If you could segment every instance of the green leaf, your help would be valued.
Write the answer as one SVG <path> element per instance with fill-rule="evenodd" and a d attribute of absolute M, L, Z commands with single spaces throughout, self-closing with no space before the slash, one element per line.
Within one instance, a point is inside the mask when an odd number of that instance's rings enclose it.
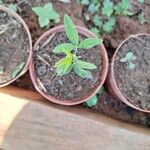
<path fill-rule="evenodd" d="M 92 32 L 97 36 L 99 36 L 100 32 L 100 30 L 96 27 L 92 27 L 91 29 L 91 33 Z"/>
<path fill-rule="evenodd" d="M 112 14 L 114 10 L 113 11 L 113 6 L 114 6 L 113 2 L 109 0 L 104 0 L 103 4 L 102 13 L 104 16 L 110 17 Z"/>
<path fill-rule="evenodd" d="M 75 26 L 72 21 L 70 17 L 66 14 L 64 16 L 64 26 L 66 34 L 69 39 L 73 44 L 77 46 L 79 43 L 79 38 L 78 33 Z"/>
<path fill-rule="evenodd" d="M 88 11 L 93 14 L 96 12 L 98 12 L 100 5 L 100 3 L 96 4 L 95 3 L 91 3 L 88 8 Z"/>
<path fill-rule="evenodd" d="M 53 9 L 53 7 L 52 3 L 48 3 L 46 4 L 42 7 L 33 7 L 32 9 L 38 16 L 38 20 L 41 28 L 42 28 L 49 25 L 50 20 L 53 20 L 58 23 L 60 21 L 60 17 L 58 13 Z"/>
<path fill-rule="evenodd" d="M 111 33 L 113 31 L 116 24 L 116 18 L 115 17 L 111 17 L 107 22 L 103 24 L 103 31 L 107 33 Z"/>
<path fill-rule="evenodd" d="M 96 95 L 94 96 L 87 101 L 85 102 L 88 107 L 91 107 L 96 105 L 98 101 L 98 99 Z"/>
<path fill-rule="evenodd" d="M 22 63 L 16 67 L 16 68 L 12 73 L 12 78 L 14 78 L 20 73 L 23 68 L 25 64 L 24 62 Z"/>
<path fill-rule="evenodd" d="M 75 46 L 73 44 L 69 43 L 64 43 L 62 44 L 61 44 L 55 47 L 53 50 L 54 53 L 63 53 L 64 51 L 62 50 L 71 51 L 75 49 Z"/>
<path fill-rule="evenodd" d="M 85 69 L 94 70 L 92 69 L 97 69 L 97 65 L 96 67 L 94 64 L 80 60 L 78 60 L 78 62 L 77 60 L 75 64 L 79 65 L 81 68 Z"/>
<path fill-rule="evenodd" d="M 8 7 L 10 9 L 16 12 L 17 12 L 18 8 L 18 5 L 16 4 L 9 4 Z"/>
<path fill-rule="evenodd" d="M 42 28 L 48 25 L 49 23 L 49 19 L 48 18 L 40 17 L 38 19 L 41 29 Z"/>
<path fill-rule="evenodd" d="M 75 73 L 79 76 L 83 78 L 92 79 L 93 77 L 90 71 L 86 70 L 83 69 L 80 65 L 76 64 L 74 64 L 74 67 L 73 65 Z"/>
<path fill-rule="evenodd" d="M 133 13 L 128 11 L 128 9 L 129 9 L 131 5 L 130 0 L 121 0 L 121 2 L 120 2 L 116 5 L 114 9 L 115 9 L 115 14 L 118 15 L 129 15 L 129 16 L 133 15 Z"/>
<path fill-rule="evenodd" d="M 133 53 L 132 52 L 128 52 L 126 55 L 126 58 L 127 60 L 131 60 L 133 56 Z"/>
<path fill-rule="evenodd" d="M 103 23 L 99 16 L 100 15 L 95 14 L 97 15 L 94 15 L 93 20 L 94 25 L 98 27 L 101 27 Z"/>
<path fill-rule="evenodd" d="M 98 45 L 102 44 L 103 40 L 98 38 L 88 38 L 84 40 L 79 44 L 79 48 L 82 49 L 89 49 L 97 45 Z"/>
<path fill-rule="evenodd" d="M 60 60 L 56 63 L 54 67 L 58 68 L 56 70 L 58 75 L 62 76 L 63 75 L 67 74 L 71 71 L 72 67 L 72 63 L 73 57 L 68 55 L 66 57 Z"/>
<path fill-rule="evenodd" d="M 121 57 L 120 62 L 126 62 L 128 60 L 126 58 L 122 58 Z"/>
<path fill-rule="evenodd" d="M 81 1 L 82 5 L 89 5 L 89 0 L 83 0 Z"/>
<path fill-rule="evenodd" d="M 137 58 L 138 57 L 134 56 L 130 59 L 132 60 L 136 60 Z"/>
<path fill-rule="evenodd" d="M 128 67 L 128 68 L 132 70 L 136 67 L 135 64 L 134 65 L 131 61 Z"/>
<path fill-rule="evenodd" d="M 146 1 L 144 0 L 137 0 L 138 2 L 143 3 Z"/>

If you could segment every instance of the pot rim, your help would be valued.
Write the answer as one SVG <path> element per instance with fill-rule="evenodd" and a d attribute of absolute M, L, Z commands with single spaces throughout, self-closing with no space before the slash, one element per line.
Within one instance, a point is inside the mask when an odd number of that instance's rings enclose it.
<path fill-rule="evenodd" d="M 100 46 L 102 58 L 103 67 L 101 75 L 101 81 L 98 86 L 94 89 L 93 88 L 92 92 L 88 93 L 88 96 L 86 95 L 80 98 L 72 100 L 61 100 L 57 99 L 54 97 L 50 95 L 48 95 L 42 91 L 38 85 L 35 72 L 34 73 L 34 69 L 33 58 L 31 58 L 29 69 L 31 79 L 37 91 L 47 99 L 55 103 L 63 105 L 76 105 L 82 103 L 86 101 L 90 98 L 95 95 L 102 86 L 106 78 L 108 70 L 108 58 L 106 50 L 103 44 L 100 45 Z M 60 32 L 64 31 L 64 25 L 59 25 L 49 30 L 42 35 L 37 41 L 34 46 L 33 51 L 36 50 L 36 49 L 39 44 L 44 38 L 53 34 L 54 33 Z M 95 36 L 92 32 L 85 28 L 80 26 L 76 26 L 78 32 L 86 36 L 87 37 L 95 37 Z"/>
<path fill-rule="evenodd" d="M 117 85 L 117 83 L 115 77 L 114 68 L 114 64 L 117 53 L 123 44 L 127 41 L 132 38 L 136 38 L 137 37 L 147 35 L 145 36 L 150 36 L 150 34 L 146 33 L 140 33 L 136 34 L 133 34 L 131 35 L 122 42 L 118 47 L 113 55 L 112 60 L 111 58 L 110 69 L 110 77 L 111 75 L 110 80 L 112 81 L 110 81 L 114 89 L 112 90 L 115 91 L 117 97 L 126 104 L 131 107 L 137 110 L 144 112 L 150 113 L 150 110 L 146 110 L 136 106 L 130 102 L 125 98 Z"/>
<path fill-rule="evenodd" d="M 28 37 L 29 43 L 29 53 L 28 58 L 26 62 L 26 63 L 23 68 L 18 75 L 14 78 L 4 83 L 0 84 L 0 87 L 2 87 L 6 86 L 10 84 L 20 77 L 27 71 L 29 66 L 30 60 L 32 57 L 32 40 L 30 32 L 28 28 L 28 27 L 25 22 L 21 17 L 20 15 L 19 15 L 15 12 L 4 6 L 0 6 L 0 10 L 5 12 L 12 16 L 20 23 L 21 23 L 25 30 Z"/>

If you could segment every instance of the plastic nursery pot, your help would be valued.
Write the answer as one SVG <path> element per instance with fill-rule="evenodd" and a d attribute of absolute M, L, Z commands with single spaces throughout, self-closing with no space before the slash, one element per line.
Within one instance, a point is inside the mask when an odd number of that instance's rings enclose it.
<path fill-rule="evenodd" d="M 1 38 L 0 41 L 2 45 L 1 44 L 1 48 L 5 47 L 4 48 L 6 51 L 6 47 L 8 47 L 8 44 L 12 48 L 10 49 L 8 48 L 10 51 L 9 52 L 10 57 L 8 58 L 6 57 L 7 55 L 5 57 L 1 57 L 2 60 L 0 62 L 3 63 L 5 62 L 5 59 L 8 59 L 8 65 L 10 62 L 10 69 L 12 69 L 14 67 L 11 59 L 13 56 L 13 62 L 17 63 L 18 60 L 24 56 L 19 57 L 17 50 L 18 50 L 18 52 L 20 47 L 20 55 L 22 52 L 21 50 L 25 50 L 27 53 L 26 58 L 24 62 L 22 62 L 22 68 L 20 65 L 20 71 L 18 67 L 18 72 L 17 70 L 16 75 L 9 77 L 9 79 L 7 80 L 3 80 L 0 76 L 0 80 L 3 82 L 0 85 L 0 87 L 3 87 L 13 82 L 18 78 L 24 74 L 28 69 L 29 64 L 32 54 L 32 41 L 30 33 L 28 28 L 25 22 L 24 21 L 18 14 L 11 10 L 3 6 L 0 6 L 0 14 L 2 13 L 1 17 L 5 13 L 6 17 L 8 16 L 7 20 L 9 17 L 11 21 L 7 24 L 8 25 L 8 28 L 5 30 L 9 32 L 10 36 L 8 38 L 4 33 L 6 32 L 0 34 Z M 19 44 L 19 43 L 25 35 L 27 43 L 28 48 L 26 49 L 23 47 L 22 43 Z M 22 32 L 23 34 L 23 36 L 21 36 L 22 34 L 18 33 L 16 33 L 16 30 L 18 26 L 20 26 L 20 30 L 23 29 L 24 29 Z M 3 18 L 4 22 L 4 25 L 3 22 L 0 24 L 0 27 L 2 24 L 2 26 L 6 25 L 6 22 L 5 24 L 6 19 Z M 10 27 L 13 23 L 14 25 L 12 30 L 10 33 Z M 16 40 L 15 37 L 16 36 L 17 36 L 21 37 Z M 13 40 L 9 41 L 10 38 L 13 38 Z M 15 50 L 15 53 L 14 51 L 12 52 L 11 50 L 12 49 Z M 1 56 L 3 55 L 1 50 Z M 8 43 L 7 46 L 6 46 L 6 43 Z M 16 43 L 15 47 L 14 44 L 14 43 Z M 16 26 L 15 28 L 14 30 L 14 26 Z M 5 37 L 2 38 L 2 36 L 3 36 Z M 19 47 L 18 45 L 19 45 L 21 46 Z M 6 64 L 7 63 L 3 64 L 6 65 Z M 2 17 L 1 18 L 0 19 L 2 19 Z M 15 21 L 15 25 L 14 23 Z M 12 53 L 11 55 L 11 51 Z M 17 53 L 17 57 L 16 55 Z M 1 65 L 0 67 L 2 67 Z M 6 76 L 5 74 L 4 76 Z"/>
<path fill-rule="evenodd" d="M 90 98 L 96 94 L 103 84 L 106 78 L 108 70 L 108 58 L 106 50 L 103 44 L 102 44 L 98 46 L 98 50 L 100 50 L 99 54 L 101 55 L 102 59 L 101 67 L 102 67 L 100 79 L 100 81 L 96 87 L 94 87 L 94 89 L 79 98 L 71 100 L 65 99 L 64 98 L 60 100 L 60 99 L 50 95 L 46 94 L 46 92 L 44 92 L 40 86 L 39 82 L 38 81 L 37 76 L 35 72 L 35 68 L 33 56 L 31 60 L 29 69 L 31 78 L 34 85 L 37 91 L 41 94 L 47 99 L 55 103 L 63 105 L 74 105 L 82 103 L 86 101 Z M 64 26 L 62 25 L 59 26 L 55 27 L 52 29 L 51 29 L 41 36 L 37 41 L 34 46 L 34 50 L 33 53 L 35 53 L 41 43 L 49 37 L 50 40 L 53 34 L 54 36 L 55 34 L 60 32 L 64 32 Z M 80 35 L 83 35 L 87 37 L 95 37 L 95 35 L 93 33 L 86 29 L 82 27 L 76 26 L 77 29 Z M 50 83 L 51 85 L 51 80 Z"/>
<path fill-rule="evenodd" d="M 136 105 L 132 102 L 138 97 L 134 97 L 131 99 L 127 98 L 123 93 L 121 87 L 120 88 L 117 81 L 118 79 L 118 77 L 116 77 L 116 72 L 119 72 L 119 70 L 115 70 L 115 65 L 116 67 L 115 61 L 116 63 L 117 59 L 120 59 L 118 55 L 119 52 L 121 52 L 120 49 L 124 46 L 130 47 L 130 50 L 133 48 L 127 43 L 131 40 L 135 39 L 139 39 L 139 42 L 142 42 L 140 38 L 145 37 L 150 40 L 150 34 L 146 34 L 142 33 L 143 34 L 138 34 L 132 35 L 130 36 L 121 43 L 115 52 L 111 60 L 109 71 L 106 82 L 108 91 L 109 91 L 112 96 L 113 96 L 118 100 L 120 100 L 129 106 L 137 110 L 144 112 L 150 113 L 150 110 L 148 109 L 143 109 L 143 108 L 138 106 L 136 103 Z M 137 77 L 142 76 L 146 72 L 142 72 L 139 68 L 141 68 L 142 62 L 136 62 L 134 58 L 133 60 L 133 62 L 138 64 L 133 71 L 132 75 L 133 74 L 137 74 Z M 139 56 L 139 54 L 141 55 L 141 59 L 139 60 L 143 60 L 144 53 L 140 52 L 134 51 L 134 54 Z M 136 47 L 136 49 L 138 49 L 139 43 L 132 43 L 132 45 Z M 133 77 L 129 75 L 129 74 L 122 73 L 124 77 L 125 78 L 121 80 L 124 80 L 128 74 L 130 78 L 132 78 Z M 139 84 L 143 85 L 143 81 L 141 80 L 138 81 L 140 81 Z M 126 93 L 129 93 L 129 89 L 127 87 L 126 89 Z M 140 59 L 137 56 L 136 60 Z M 147 47 L 150 51 L 150 48 L 148 46 Z M 130 92 L 134 91 L 135 90 L 130 90 Z M 137 78 L 135 76 L 135 82 Z M 131 83 L 132 85 L 132 80 L 129 84 Z M 138 93 L 140 94 L 139 90 L 138 92 L 136 91 Z M 127 64 L 128 63 L 124 64 L 126 66 Z M 143 79 L 143 80 L 147 80 L 145 79 L 147 78 Z M 141 72 L 138 71 L 140 70 Z M 149 70 L 148 68 L 147 70 Z M 148 74 L 147 75 L 148 77 Z M 136 85 L 135 86 L 136 88 Z"/>

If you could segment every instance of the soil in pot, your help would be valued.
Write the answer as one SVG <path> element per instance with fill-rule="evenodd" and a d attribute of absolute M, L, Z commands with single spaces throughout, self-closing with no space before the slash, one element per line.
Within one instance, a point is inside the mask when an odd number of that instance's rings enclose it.
<path fill-rule="evenodd" d="M 26 64 L 29 54 L 29 41 L 28 36 L 25 29 L 21 23 L 15 18 L 6 12 L 2 11 L 0 11 L 0 84 L 2 84 L 10 81 L 15 78 L 19 74 Z"/>
<path fill-rule="evenodd" d="M 150 55 L 150 35 L 140 35 L 138 36 L 132 37 L 125 41 L 119 49 L 116 55 L 116 58 L 114 64 L 114 68 L 115 78 L 118 86 L 124 97 L 131 103 L 136 106 L 145 110 L 150 110 L 150 59 L 149 61 Z M 128 54 L 128 59 L 124 60 L 121 59 L 127 57 Z"/>
<path fill-rule="evenodd" d="M 41 89 L 48 95 L 50 95 L 58 99 L 65 100 L 72 100 L 76 99 L 79 100 L 83 95 L 84 97 L 87 93 L 91 93 L 93 89 L 94 89 L 99 85 L 101 74 L 102 69 L 101 66 L 101 54 L 100 47 L 95 47 L 91 49 L 87 50 L 81 50 L 83 49 L 78 50 L 77 55 L 81 56 L 82 60 L 92 63 L 94 63 L 97 67 L 98 68 L 92 71 L 93 78 L 91 79 L 84 79 L 75 74 L 76 73 L 72 70 L 69 74 L 62 76 L 57 76 L 56 71 L 54 67 L 55 63 L 62 58 L 64 58 L 64 54 L 58 55 L 54 54 L 52 51 L 56 46 L 62 43 L 66 43 L 69 42 L 64 32 L 59 32 L 54 34 L 52 38 L 49 36 L 41 43 L 35 51 L 34 56 L 34 64 L 35 72 L 37 76 L 37 80 Z M 86 37 L 80 34 L 80 38 L 83 39 Z"/>

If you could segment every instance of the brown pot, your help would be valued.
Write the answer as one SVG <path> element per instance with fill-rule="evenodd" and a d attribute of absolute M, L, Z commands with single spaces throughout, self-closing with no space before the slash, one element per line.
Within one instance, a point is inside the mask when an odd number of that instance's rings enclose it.
<path fill-rule="evenodd" d="M 130 36 L 121 43 L 115 52 L 111 60 L 110 66 L 109 67 L 109 71 L 106 82 L 107 88 L 110 94 L 116 98 L 118 99 L 116 100 L 120 100 L 129 106 L 137 110 L 144 112 L 150 113 L 150 110 L 145 110 L 134 105 L 127 100 L 126 97 L 124 97 L 119 88 L 116 81 L 114 73 L 114 64 L 117 52 L 118 52 L 120 48 L 126 41 L 135 36 L 138 37 L 136 36 L 144 35 L 148 35 L 150 36 L 149 34 L 146 34 L 142 33 L 144 34 L 140 34 L 132 35 Z"/>
<path fill-rule="evenodd" d="M 2 84 L 0 84 L 0 87 L 3 87 L 13 82 L 25 73 L 28 69 L 29 63 L 32 55 L 31 51 L 32 53 L 32 41 L 30 32 L 25 22 L 24 21 L 18 14 L 11 10 L 6 7 L 2 6 L 0 6 L 0 11 L 3 11 L 7 13 L 11 16 L 12 16 L 21 23 L 22 23 L 22 25 L 25 29 L 28 36 L 29 42 L 29 54 L 28 59 L 26 63 L 21 71 L 16 77 L 9 81 Z"/>
<path fill-rule="evenodd" d="M 81 100 L 72 100 L 74 101 L 62 100 L 56 99 L 56 98 L 45 94 L 39 87 L 38 83 L 37 82 L 36 74 L 35 74 L 34 70 L 33 57 L 31 60 L 29 69 L 31 78 L 34 85 L 37 91 L 42 94 L 45 98 L 55 103 L 63 105 L 74 105 L 82 103 L 86 101 L 90 98 L 96 94 L 103 84 L 106 78 L 108 70 L 108 59 L 106 50 L 103 44 L 101 44 L 100 47 L 102 53 L 102 57 L 103 63 L 102 62 L 103 68 L 101 78 L 101 82 L 99 84 L 94 90 L 89 93 L 88 93 L 84 96 L 79 99 Z M 35 51 L 40 42 L 46 38 L 44 37 L 50 36 L 55 33 L 64 31 L 64 27 L 65 26 L 61 25 L 56 27 L 52 29 L 51 29 L 45 33 L 39 38 L 34 46 L 34 49 Z M 93 33 L 86 29 L 82 27 L 76 26 L 78 32 L 86 36 L 87 37 L 95 37 L 95 35 Z"/>

